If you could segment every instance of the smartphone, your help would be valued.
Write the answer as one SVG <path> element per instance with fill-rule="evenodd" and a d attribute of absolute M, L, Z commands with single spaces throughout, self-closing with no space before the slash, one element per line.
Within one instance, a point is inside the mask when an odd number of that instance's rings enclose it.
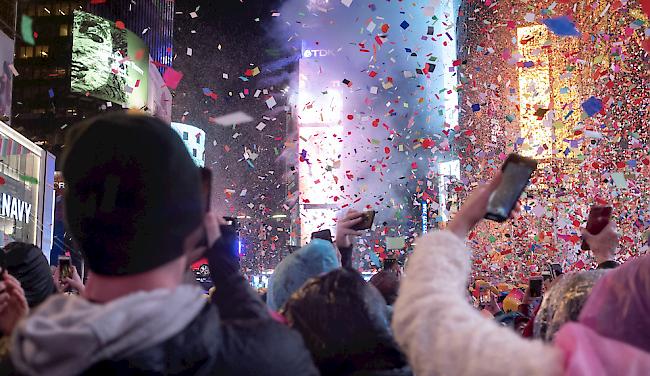
<path fill-rule="evenodd" d="M 595 235 L 601 232 L 607 225 L 610 221 L 613 209 L 611 206 L 592 206 L 589 213 L 586 228 L 588 232 Z M 590 248 L 586 241 L 583 239 L 581 246 L 581 250 L 589 250 Z"/>
<path fill-rule="evenodd" d="M 531 277 L 529 281 L 529 293 L 530 297 L 535 298 L 540 297 L 542 296 L 543 278 L 541 277 Z"/>
<path fill-rule="evenodd" d="M 323 230 L 315 232 L 311 234 L 311 239 L 320 239 L 328 241 L 332 243 L 333 243 L 331 232 L 329 229 L 325 229 L 327 230 Z"/>
<path fill-rule="evenodd" d="M 550 264 L 550 270 L 552 278 L 553 279 L 560 277 L 563 273 L 561 264 L 557 263 L 552 263 L 554 264 Z"/>
<path fill-rule="evenodd" d="M 490 196 L 486 213 L 485 218 L 499 222 L 503 222 L 507 220 L 524 190 L 528 184 L 531 177 L 537 166 L 538 162 L 533 159 L 520 156 L 516 154 L 510 154 L 506 160 L 502 167 L 502 179 L 498 187 Z"/>
<path fill-rule="evenodd" d="M 210 210 L 211 202 L 212 178 L 212 171 L 208 168 L 200 167 L 201 183 L 203 198 L 204 209 L 207 214 Z M 201 241 L 197 246 L 207 246 L 208 242 L 207 231 L 204 231 L 204 235 Z"/>
<path fill-rule="evenodd" d="M 59 256 L 58 261 L 59 273 L 59 277 L 61 281 L 65 280 L 67 278 L 71 278 L 72 274 L 71 265 L 71 260 L 69 256 Z"/>
<path fill-rule="evenodd" d="M 225 222 L 226 222 L 226 225 L 231 227 L 234 232 L 237 232 L 239 227 L 239 224 L 236 217 L 231 217 L 225 216 L 227 217 L 223 217 Z"/>
<path fill-rule="evenodd" d="M 374 211 L 367 211 L 362 213 L 362 218 L 363 218 L 360 223 L 359 223 L 352 228 L 355 230 L 367 230 L 371 228 L 373 224 L 376 212 Z"/>
<path fill-rule="evenodd" d="M 212 172 L 209 168 L 201 167 L 200 170 L 202 186 L 202 192 L 204 197 L 205 211 L 208 212 L 210 211 L 211 202 L 212 180 Z"/>

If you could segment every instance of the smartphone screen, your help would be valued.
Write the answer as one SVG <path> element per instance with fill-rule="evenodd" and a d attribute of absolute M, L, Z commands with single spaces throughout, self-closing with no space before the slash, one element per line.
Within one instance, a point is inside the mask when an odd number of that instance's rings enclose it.
<path fill-rule="evenodd" d="M 592 206 L 590 210 L 586 226 L 588 232 L 595 235 L 599 233 L 606 227 L 609 222 L 611 218 L 613 208 L 610 206 Z M 586 241 L 583 239 L 581 246 L 581 250 L 589 250 L 590 248 Z"/>
<path fill-rule="evenodd" d="M 538 162 L 533 159 L 522 157 L 516 154 L 511 154 L 505 162 L 502 168 L 502 179 L 498 187 L 492 194 L 488 202 L 488 206 L 485 218 L 499 222 L 507 220 L 511 212 L 527 185 L 532 174 L 536 168 Z"/>
<path fill-rule="evenodd" d="M 536 298 L 537 297 L 542 297 L 543 278 L 539 277 L 534 277 L 529 280 L 529 291 L 530 297 Z"/>
<path fill-rule="evenodd" d="M 59 273 L 60 280 L 65 280 L 66 278 L 70 278 L 72 274 L 71 269 L 71 260 L 69 256 L 59 256 L 58 260 L 59 270 L 60 275 Z"/>
<path fill-rule="evenodd" d="M 332 243 L 333 243 L 331 232 L 329 229 L 325 229 L 327 230 L 318 231 L 311 234 L 311 238 L 314 239 L 319 239 L 326 240 Z"/>
<path fill-rule="evenodd" d="M 550 268 L 552 276 L 553 279 L 557 278 L 563 274 L 562 268 L 561 264 L 557 263 L 554 263 L 550 265 Z"/>

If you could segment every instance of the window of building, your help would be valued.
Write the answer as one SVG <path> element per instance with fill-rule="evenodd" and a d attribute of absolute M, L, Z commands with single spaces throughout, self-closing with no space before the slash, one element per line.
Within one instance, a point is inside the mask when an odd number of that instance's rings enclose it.
<path fill-rule="evenodd" d="M 31 46 L 22 46 L 20 50 L 20 58 L 32 58 L 33 56 L 33 47 Z"/>
<path fill-rule="evenodd" d="M 198 150 L 194 149 L 192 151 L 193 158 L 194 156 L 196 159 L 197 155 L 197 151 Z"/>
<path fill-rule="evenodd" d="M 68 24 L 61 24 L 59 27 L 59 36 L 68 36 L 70 33 L 70 25 Z"/>
<path fill-rule="evenodd" d="M 55 6 L 57 16 L 58 15 L 67 15 L 70 11 L 70 5 L 68 2 L 64 2 L 62 3 L 57 3 Z"/>
<path fill-rule="evenodd" d="M 37 57 L 45 58 L 48 57 L 49 47 L 50 46 L 44 45 L 38 45 L 34 47 L 34 56 Z"/>
<path fill-rule="evenodd" d="M 188 140 L 189 138 L 188 132 L 183 132 L 183 140 Z"/>

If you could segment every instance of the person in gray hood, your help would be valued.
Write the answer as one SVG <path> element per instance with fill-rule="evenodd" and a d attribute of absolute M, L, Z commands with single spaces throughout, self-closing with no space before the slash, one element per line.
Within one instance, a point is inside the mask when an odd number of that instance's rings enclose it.
<path fill-rule="evenodd" d="M 4 359 L 0 368 L 14 374 L 61 376 L 87 374 L 286 375 L 318 375 L 317 371 L 299 334 L 273 320 L 266 307 L 239 272 L 239 261 L 235 249 L 236 235 L 212 213 L 206 214 L 205 201 L 202 197 L 199 172 L 177 134 L 168 126 L 153 117 L 121 113 L 99 117 L 73 127 L 63 157 L 63 174 L 66 184 L 66 219 L 74 239 L 83 251 L 91 273 L 83 297 L 56 295 L 47 300 L 14 330 L 10 347 L 10 359 Z M 210 304 L 199 287 L 182 283 L 190 261 L 190 255 L 203 254 L 208 258 L 213 280 L 217 288 Z"/>

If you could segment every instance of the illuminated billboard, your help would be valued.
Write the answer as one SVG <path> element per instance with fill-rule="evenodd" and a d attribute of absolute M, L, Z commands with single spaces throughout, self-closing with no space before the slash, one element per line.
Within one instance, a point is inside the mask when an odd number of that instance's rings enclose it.
<path fill-rule="evenodd" d="M 144 42 L 133 33 L 124 28 L 118 28 L 114 22 L 95 15 L 79 11 L 74 11 L 71 77 L 71 91 L 77 93 L 102 99 L 133 108 L 143 108 L 147 103 L 148 85 L 149 51 Z"/>

